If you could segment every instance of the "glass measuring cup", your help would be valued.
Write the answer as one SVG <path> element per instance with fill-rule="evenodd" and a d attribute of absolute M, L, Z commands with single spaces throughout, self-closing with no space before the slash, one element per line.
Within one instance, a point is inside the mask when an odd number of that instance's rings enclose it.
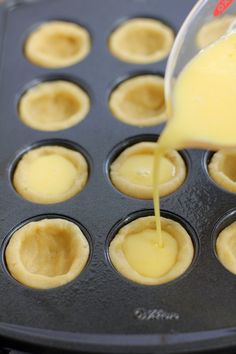
<path fill-rule="evenodd" d="M 234 0 L 226 10 L 222 14 L 217 17 L 214 16 L 215 9 L 219 3 L 219 0 L 199 0 L 186 19 L 181 28 L 177 36 L 168 61 L 166 70 L 165 81 L 165 92 L 166 102 L 172 103 L 173 86 L 176 79 L 185 66 L 202 48 L 199 47 L 197 43 L 197 37 L 201 29 L 207 24 L 214 22 L 220 24 L 227 18 L 232 17 L 230 25 L 227 20 L 227 25 L 222 26 L 221 31 L 219 31 L 219 37 L 214 40 L 219 38 L 229 30 L 236 28 L 236 0 Z M 225 0 L 225 3 L 229 2 L 229 0 Z"/>

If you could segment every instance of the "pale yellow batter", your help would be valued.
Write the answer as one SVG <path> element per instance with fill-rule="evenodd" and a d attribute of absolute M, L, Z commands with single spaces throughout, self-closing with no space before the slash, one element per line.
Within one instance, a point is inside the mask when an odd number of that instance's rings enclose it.
<path fill-rule="evenodd" d="M 34 149 L 26 153 L 19 162 L 15 170 L 13 178 L 13 184 L 17 192 L 24 198 L 35 203 L 47 204 L 63 202 L 71 198 L 80 192 L 84 187 L 88 178 L 88 166 L 86 161 L 82 154 L 76 151 L 66 148 L 58 146 L 46 146 Z"/>
<path fill-rule="evenodd" d="M 236 73 L 236 33 L 232 32 L 218 40 L 214 44 L 199 52 L 184 68 L 177 79 L 175 83 L 169 114 L 170 118 L 159 140 L 159 144 L 156 151 L 156 157 L 153 182 L 154 184 L 154 202 L 156 218 L 157 232 L 157 237 L 162 245 L 163 240 L 162 236 L 160 219 L 159 186 L 159 176 L 158 174 L 160 161 L 165 151 L 171 148 L 179 149 L 192 147 L 212 149 L 229 148 L 235 147 L 236 143 L 236 107 L 235 103 L 236 91 L 235 79 Z"/>
<path fill-rule="evenodd" d="M 60 68 L 73 65 L 83 60 L 88 54 L 91 48 L 91 41 L 90 36 L 87 30 L 77 24 L 63 21 L 51 21 L 43 24 L 30 34 L 26 41 L 24 49 L 26 58 L 32 63 L 39 66 L 47 68 Z"/>
<path fill-rule="evenodd" d="M 122 152 L 111 165 L 110 170 L 110 177 L 113 184 L 118 190 L 127 195 L 132 197 L 144 199 L 153 199 L 153 170 L 154 156 L 156 145 L 154 142 L 142 142 L 133 145 Z M 165 196 L 177 190 L 183 183 L 186 177 L 186 167 L 182 158 L 178 152 L 174 150 L 169 150 L 162 159 L 160 169 L 160 183 L 159 188 L 160 196 Z"/>
<path fill-rule="evenodd" d="M 177 148 L 194 147 L 218 149 L 222 147 L 235 147 L 236 122 L 235 118 L 236 114 L 235 98 L 236 94 L 235 76 L 236 72 L 236 32 L 232 33 L 222 38 L 214 44 L 203 50 L 186 65 L 176 81 L 173 94 L 173 104 L 170 113 L 170 118 L 160 140 L 163 147 L 165 146 Z"/>
<path fill-rule="evenodd" d="M 109 107 L 114 116 L 118 119 L 127 124 L 141 127 L 146 126 L 151 126 L 156 125 L 166 120 L 166 110 L 164 94 L 164 81 L 162 77 L 155 75 L 142 75 L 127 80 L 120 84 L 112 93 L 109 100 Z"/>
<path fill-rule="evenodd" d="M 236 274 L 236 222 L 233 222 L 233 223 L 224 229 L 219 235 L 217 239 L 216 246 L 217 255 L 218 255 L 220 261 L 224 266 L 226 268 L 231 272 L 235 274 Z"/>
<path fill-rule="evenodd" d="M 119 59 L 126 62 L 138 64 L 146 64 L 155 62 L 163 59 L 168 56 L 174 41 L 174 33 L 171 28 L 170 28 L 158 20 L 146 18 L 136 18 L 125 22 L 112 33 L 109 39 L 109 48 L 112 54 Z"/>
<path fill-rule="evenodd" d="M 221 150 L 215 153 L 212 158 L 208 167 L 209 173 L 209 174 L 216 183 L 221 187 L 225 189 L 230 192 L 236 193 L 236 149 L 229 149 L 227 150 Z"/>
<path fill-rule="evenodd" d="M 60 80 L 58 81 L 44 82 L 35 86 L 30 89 L 21 97 L 18 109 L 20 118 L 24 124 L 34 129 L 45 131 L 55 131 L 69 128 L 77 124 L 83 120 L 89 112 L 90 106 L 90 100 L 87 94 L 77 85 L 71 82 Z"/>
<path fill-rule="evenodd" d="M 235 16 L 231 15 L 224 15 L 209 22 L 202 26 L 202 27 L 197 34 L 196 40 L 197 46 L 201 49 L 202 49 L 208 46 L 213 43 L 226 33 L 228 29 L 232 23 L 236 18 Z"/>
<path fill-rule="evenodd" d="M 149 216 L 134 220 L 119 230 L 118 233 L 112 241 L 109 248 L 109 253 L 111 261 L 115 268 L 125 277 L 135 282 L 146 285 L 156 285 L 169 282 L 179 277 L 185 272 L 192 262 L 194 254 L 194 250 L 191 238 L 182 226 L 178 223 L 169 219 L 161 218 L 162 231 L 164 235 L 164 243 L 162 248 L 157 242 L 155 216 Z"/>
<path fill-rule="evenodd" d="M 89 254 L 89 246 L 88 242 L 78 226 L 68 220 L 58 219 L 45 219 L 38 221 L 29 223 L 17 230 L 12 236 L 6 248 L 5 257 L 8 270 L 16 280 L 25 285 L 33 288 L 44 289 L 56 287 L 66 284 L 76 278 L 83 270 L 88 260 Z"/>

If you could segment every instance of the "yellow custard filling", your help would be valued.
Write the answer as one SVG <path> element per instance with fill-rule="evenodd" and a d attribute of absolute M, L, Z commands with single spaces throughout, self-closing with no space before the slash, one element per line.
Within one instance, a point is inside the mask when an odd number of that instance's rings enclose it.
<path fill-rule="evenodd" d="M 29 188 L 33 190 L 37 193 L 49 193 L 52 195 L 56 195 L 64 193 L 70 189 L 73 184 L 75 180 L 77 175 L 77 171 L 75 167 L 72 163 L 62 156 L 55 154 L 46 156 L 42 156 L 37 159 L 31 163 L 29 167 L 28 174 L 28 184 Z"/>
<path fill-rule="evenodd" d="M 36 203 L 40 203 L 45 204 L 61 202 L 67 200 L 80 192 L 86 184 L 88 176 L 88 168 L 86 160 L 79 152 L 58 146 L 45 146 L 30 151 L 25 154 L 18 164 L 14 173 L 13 180 L 14 187 L 18 193 L 26 199 Z"/>
<path fill-rule="evenodd" d="M 190 147 L 222 148 L 231 147 L 235 146 L 236 116 L 235 100 L 236 94 L 235 78 L 236 70 L 236 32 L 223 37 L 212 45 L 203 50 L 189 62 L 180 74 L 175 84 L 173 94 L 173 115 L 165 128 L 159 141 L 163 148 L 169 147 L 178 148 Z"/>
<path fill-rule="evenodd" d="M 159 176 L 158 174 L 161 158 L 166 151 L 171 148 L 181 149 L 184 148 L 192 148 L 223 149 L 235 147 L 236 125 L 236 108 L 235 104 L 236 90 L 235 80 L 236 72 L 236 34 L 234 31 L 222 37 L 214 43 L 197 54 L 183 69 L 174 83 L 172 95 L 172 102 L 169 102 L 169 110 L 170 118 L 159 140 L 155 155 L 154 184 L 154 205 L 156 218 L 157 234 L 161 236 L 159 190 Z M 224 173 L 224 167 L 222 172 L 216 171 L 215 176 L 220 178 L 223 183 L 227 180 L 227 185 L 234 188 L 234 181 L 230 180 L 228 172 Z"/>
<path fill-rule="evenodd" d="M 171 28 L 170 28 L 158 20 L 145 18 L 135 18 L 124 23 L 115 30 L 111 35 L 109 39 L 109 48 L 112 54 L 119 59 L 129 63 L 146 64 L 155 62 L 164 59 L 169 54 L 174 40 L 174 34 Z"/>
<path fill-rule="evenodd" d="M 168 233 L 164 232 L 164 243 L 163 247 L 159 247 L 157 240 L 156 231 L 151 229 L 146 230 L 128 235 L 125 239 L 122 247 L 124 254 L 128 262 L 132 268 L 140 274 L 146 277 L 157 278 L 162 276 L 168 272 L 174 266 L 177 256 L 178 250 L 178 246 L 176 240 Z"/>
<path fill-rule="evenodd" d="M 119 170 L 121 175 L 132 183 L 137 184 L 148 186 L 152 186 L 152 182 L 153 176 L 152 178 L 153 160 L 153 154 L 147 155 L 142 154 L 138 154 L 133 156 L 128 157 Z M 174 164 L 171 161 L 164 157 L 161 162 L 160 183 L 164 183 L 171 179 L 175 174 L 176 169 Z"/>
<path fill-rule="evenodd" d="M 156 231 L 155 216 L 149 216 L 137 219 L 122 227 L 111 242 L 109 248 L 109 253 L 111 261 L 117 271 L 127 278 L 138 283 L 148 285 L 156 285 L 168 282 L 177 278 L 185 272 L 193 260 L 194 250 L 191 238 L 182 226 L 178 223 L 169 219 L 161 218 L 162 231 L 164 235 L 164 242 L 163 247 L 160 247 Z"/>
<path fill-rule="evenodd" d="M 143 143 L 138 143 L 124 150 L 111 165 L 110 170 L 110 175 L 112 182 L 117 189 L 126 194 L 132 197 L 148 199 L 151 199 L 153 195 L 153 171 L 154 155 L 156 143 L 152 142 L 141 142 Z M 160 192 L 161 196 L 167 195 L 178 189 L 184 181 L 186 176 L 186 167 L 182 158 L 178 152 L 174 150 L 170 150 L 162 158 L 160 166 Z"/>
<path fill-rule="evenodd" d="M 5 254 L 6 258 L 6 263 L 9 271 L 15 279 L 23 284 L 33 288 L 44 289 L 51 288 L 63 285 L 73 280 L 81 273 L 87 262 L 89 255 L 89 246 L 88 242 L 78 226 L 71 222 L 63 219 L 56 218 L 54 219 L 45 219 L 38 221 L 28 223 L 16 231 L 12 236 L 6 248 Z"/>
<path fill-rule="evenodd" d="M 30 34 L 26 41 L 24 49 L 26 58 L 31 62 L 36 65 L 47 68 L 60 68 L 73 65 L 84 59 L 89 53 L 91 46 L 91 40 L 88 31 L 84 28 L 77 24 L 63 21 L 51 21 L 43 24 Z"/>

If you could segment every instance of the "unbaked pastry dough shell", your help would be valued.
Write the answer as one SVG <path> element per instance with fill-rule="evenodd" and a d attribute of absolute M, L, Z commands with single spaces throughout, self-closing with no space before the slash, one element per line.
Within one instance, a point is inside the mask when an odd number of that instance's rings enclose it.
<path fill-rule="evenodd" d="M 154 19 L 142 18 L 135 18 L 127 21 L 118 27 L 110 36 L 108 45 L 112 54 L 119 59 L 126 62 L 136 64 L 147 64 L 159 61 L 167 57 L 172 47 L 174 40 L 174 33 L 171 28 L 159 21 Z M 128 46 L 133 41 L 135 36 L 135 31 L 137 32 L 135 40 L 135 50 Z M 159 43 L 159 47 L 153 48 L 154 43 Z M 156 40 L 153 39 L 156 35 Z M 137 52 L 137 45 L 139 49 Z"/>
<path fill-rule="evenodd" d="M 64 285 L 77 277 L 83 270 L 88 260 L 89 254 L 89 245 L 87 240 L 78 226 L 71 222 L 63 219 L 58 219 L 46 219 L 35 222 L 31 222 L 18 229 L 12 236 L 6 248 L 5 254 L 7 267 L 12 276 L 18 281 L 23 284 L 30 287 L 40 289 L 47 289 Z M 72 259 L 70 267 L 67 273 L 65 274 L 54 276 L 48 276 L 40 274 L 35 274 L 29 271 L 23 264 L 20 256 L 21 248 L 24 247 L 24 241 L 28 236 L 32 237 L 39 232 L 39 229 L 44 230 L 44 231 L 53 227 L 60 232 L 64 232 L 65 229 L 69 235 L 72 249 L 73 246 L 73 252 L 76 256 Z M 45 243 L 45 252 L 48 252 L 47 246 Z"/>
<path fill-rule="evenodd" d="M 20 100 L 18 109 L 20 118 L 23 123 L 32 128 L 37 130 L 48 131 L 57 131 L 67 129 L 81 122 L 85 118 L 89 111 L 90 107 L 90 101 L 89 97 L 86 92 L 77 85 L 71 82 L 66 81 L 62 80 L 56 80 L 58 81 L 44 82 L 39 84 L 31 88 L 22 96 Z M 49 106 L 48 109 L 53 115 L 53 109 L 56 104 L 58 94 L 59 95 L 64 95 L 78 104 L 78 110 L 69 117 L 65 117 L 65 119 L 61 120 L 57 120 L 52 117 L 49 121 L 43 120 L 45 121 L 34 119 L 35 104 L 32 103 L 36 100 L 39 100 L 48 97 L 49 101 L 49 105 L 51 105 L 51 110 Z"/>
<path fill-rule="evenodd" d="M 226 269 L 227 269 L 234 274 L 236 274 L 236 254 L 235 250 L 236 244 L 236 222 L 233 222 L 233 223 L 224 229 L 219 235 L 216 242 L 216 248 L 218 257 L 220 261 Z"/>
<path fill-rule="evenodd" d="M 164 94 L 164 81 L 162 77 L 155 75 L 142 75 L 127 80 L 123 82 L 117 87 L 113 91 L 110 96 L 109 101 L 109 107 L 113 115 L 119 120 L 127 124 L 136 126 L 140 127 L 157 125 L 165 121 L 167 117 Z M 147 114 L 143 113 L 141 117 L 139 112 L 130 114 L 132 113 L 126 111 L 122 106 L 129 104 L 129 100 L 133 111 L 137 100 L 135 96 L 133 97 L 134 102 L 132 102 L 132 97 L 127 98 L 127 96 L 132 96 L 132 92 L 138 89 L 143 90 L 142 95 L 138 95 L 143 97 L 143 102 L 139 102 L 139 105 L 142 105 L 141 110 L 145 112 L 146 105 L 150 105 L 150 100 L 153 107 L 150 109 L 154 112 L 150 117 L 149 107 L 147 107 Z M 145 85 L 147 91 L 150 86 L 158 91 L 153 94 L 153 99 L 149 93 L 145 91 Z M 136 109 L 139 109 L 138 105 Z M 157 105 L 155 108 L 155 103 Z"/>
<path fill-rule="evenodd" d="M 236 149 L 229 149 L 225 150 L 220 150 L 214 154 L 212 158 L 208 167 L 209 174 L 216 184 L 228 191 L 232 193 L 236 193 L 236 181 L 234 181 L 227 176 L 224 172 L 223 164 L 226 157 L 229 158 L 230 156 L 234 156 L 234 160 L 236 160 Z"/>
<path fill-rule="evenodd" d="M 47 68 L 61 68 L 73 65 L 83 60 L 88 54 L 90 50 L 91 46 L 91 41 L 90 36 L 87 30 L 77 24 L 63 21 L 51 21 L 43 24 L 30 34 L 25 43 L 24 51 L 27 59 L 32 63 L 39 66 Z M 49 38 L 53 36 L 61 36 L 65 38 L 67 35 L 68 42 L 72 43 L 77 41 L 79 45 L 77 49 L 74 53 L 66 57 L 51 55 L 44 50 L 41 50 L 42 45 L 41 44 Z M 49 45 L 53 45 L 53 41 L 51 40 Z"/>

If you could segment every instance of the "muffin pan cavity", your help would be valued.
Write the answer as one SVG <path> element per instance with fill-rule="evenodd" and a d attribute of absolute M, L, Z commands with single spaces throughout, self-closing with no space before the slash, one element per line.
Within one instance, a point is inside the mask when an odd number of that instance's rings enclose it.
<path fill-rule="evenodd" d="M 111 163 L 108 171 L 112 184 L 121 192 L 131 197 L 143 199 L 153 199 L 153 170 L 154 156 L 156 145 L 156 141 L 145 140 L 145 139 L 131 145 L 127 145 Z M 181 155 L 175 150 L 169 150 L 166 154 L 162 161 L 160 176 L 160 197 L 166 196 L 176 191 L 185 181 L 187 170 L 185 163 Z M 126 143 L 130 144 L 130 140 Z"/>
<path fill-rule="evenodd" d="M 64 285 L 73 280 L 81 273 L 88 261 L 90 251 L 88 241 L 79 226 L 73 222 L 64 218 L 54 217 L 44 218 L 27 222 L 12 232 L 5 248 L 5 261 L 6 267 L 10 274 L 20 283 L 27 286 L 38 289 L 48 289 Z"/>
<path fill-rule="evenodd" d="M 73 149 L 60 145 L 41 143 L 38 147 L 34 147 L 25 151 L 14 165 L 14 169 L 12 172 L 12 184 L 17 193 L 27 200 L 35 203 L 48 204 L 63 202 L 73 197 L 82 191 L 87 182 L 88 178 L 89 169 L 87 161 L 82 153 Z"/>
<path fill-rule="evenodd" d="M 116 57 L 128 63 L 147 64 L 159 61 L 168 56 L 174 41 L 174 34 L 173 30 L 162 22 L 158 20 L 150 18 L 134 18 L 124 22 L 117 28 L 114 31 L 109 38 L 108 45 L 111 53 Z"/>
<path fill-rule="evenodd" d="M 72 127 L 82 121 L 88 113 L 90 108 L 90 99 L 87 93 L 78 85 L 72 82 L 63 80 L 53 80 L 42 82 L 28 89 L 21 97 L 18 104 L 18 113 L 22 122 L 31 128 L 44 131 L 57 131 L 66 129 Z"/>
<path fill-rule="evenodd" d="M 109 98 L 109 107 L 114 116 L 118 119 L 127 124 L 141 127 L 157 125 L 166 120 L 166 108 L 164 94 L 164 81 L 162 77 L 158 75 L 138 75 L 140 76 L 133 77 L 126 80 L 114 88 Z"/>
<path fill-rule="evenodd" d="M 236 193 L 236 149 L 229 149 L 227 150 L 221 150 L 216 152 L 212 155 L 210 160 L 208 163 L 208 171 L 210 176 L 216 184 L 227 191 L 232 193 Z"/>
<path fill-rule="evenodd" d="M 60 68 L 70 66 L 79 62 L 87 56 L 90 50 L 91 44 L 91 40 L 90 35 L 87 30 L 78 24 L 62 21 L 51 21 L 42 24 L 31 33 L 30 34 L 27 39 L 24 46 L 24 52 L 27 59 L 32 63 L 39 66 L 47 68 Z"/>
<path fill-rule="evenodd" d="M 218 236 L 216 243 L 216 252 L 219 260 L 225 268 L 229 270 L 231 272 L 236 275 L 236 221 L 234 221 L 234 222 L 221 231 L 221 232 Z"/>
<path fill-rule="evenodd" d="M 194 253 L 193 245 L 190 237 L 180 224 L 170 219 L 161 218 L 162 232 L 164 237 L 165 243 L 164 247 L 159 247 L 156 232 L 155 216 L 148 216 L 137 219 L 122 227 L 112 241 L 109 247 L 109 253 L 111 261 L 115 268 L 125 277 L 138 283 L 148 285 L 159 285 L 176 279 L 185 272 L 192 262 Z"/>
<path fill-rule="evenodd" d="M 124 221 L 119 222 L 114 226 L 109 235 L 107 241 L 107 258 L 114 270 L 123 277 L 133 282 L 143 285 L 160 285 L 175 281 L 180 281 L 183 274 L 187 274 L 192 268 L 198 255 L 198 241 L 195 233 L 191 227 L 183 219 L 176 215 L 168 212 L 162 211 L 161 221 L 163 230 L 165 234 L 166 249 L 162 248 L 158 245 L 158 238 L 156 234 L 154 211 L 150 210 L 145 210 L 134 213 L 125 218 Z M 164 253 L 167 248 L 170 252 Z"/>
<path fill-rule="evenodd" d="M 222 216 L 218 219 L 214 226 L 212 234 L 212 244 L 215 255 L 220 265 L 224 267 L 224 271 L 227 271 L 227 276 L 234 278 L 236 274 L 236 251 L 235 253 L 236 245 L 236 212 L 235 207 L 227 212 Z"/>

